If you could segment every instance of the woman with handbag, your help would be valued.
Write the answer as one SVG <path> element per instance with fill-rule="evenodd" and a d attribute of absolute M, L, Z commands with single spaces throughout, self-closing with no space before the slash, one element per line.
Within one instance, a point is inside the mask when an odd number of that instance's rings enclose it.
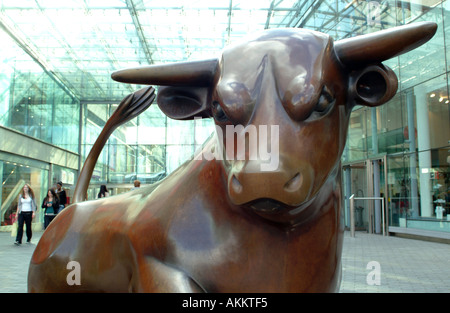
<path fill-rule="evenodd" d="M 55 191 L 53 189 L 49 189 L 47 193 L 47 195 L 44 199 L 42 205 L 43 210 L 44 208 L 44 231 L 50 223 L 56 216 L 59 210 L 59 205 L 60 205 L 58 196 L 57 196 Z"/>
<path fill-rule="evenodd" d="M 22 242 L 23 233 L 23 229 L 24 223 L 26 226 L 27 243 L 30 243 L 32 236 L 32 219 L 35 217 L 36 207 L 37 209 L 35 200 L 34 193 L 29 184 L 25 184 L 19 197 L 17 209 L 16 214 L 18 217 L 18 227 L 16 239 L 15 244 L 19 246 Z"/>

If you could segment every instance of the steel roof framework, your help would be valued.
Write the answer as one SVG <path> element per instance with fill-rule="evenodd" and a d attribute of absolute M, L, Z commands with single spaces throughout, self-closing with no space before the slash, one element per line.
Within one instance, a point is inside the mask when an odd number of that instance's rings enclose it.
<path fill-rule="evenodd" d="M 110 74 L 117 69 L 142 65 L 182 61 L 215 57 L 227 45 L 254 31 L 271 28 L 288 27 L 302 27 L 327 33 L 339 39 L 395 26 L 400 21 L 407 23 L 424 14 L 441 2 L 436 0 L 421 1 L 419 5 L 412 1 L 314 0 L 260 0 L 256 1 L 242 0 L 199 0 L 195 1 L 157 0 L 78 0 L 65 1 L 44 0 L 2 0 L 0 10 L 0 25 L 21 48 L 74 97 L 83 102 L 119 101 L 137 87 L 111 81 Z M 16 66 L 20 67 L 20 59 L 16 59 Z"/>

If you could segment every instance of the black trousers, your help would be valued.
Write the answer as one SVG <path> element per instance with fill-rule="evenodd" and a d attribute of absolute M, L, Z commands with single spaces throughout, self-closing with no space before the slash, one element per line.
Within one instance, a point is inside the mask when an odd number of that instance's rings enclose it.
<path fill-rule="evenodd" d="M 25 222 L 26 228 L 27 241 L 30 241 L 32 236 L 32 212 L 22 212 L 19 214 L 18 223 L 18 227 L 16 239 L 17 242 L 22 243 L 23 231 L 23 227 Z"/>
<path fill-rule="evenodd" d="M 44 218 L 44 230 L 46 229 L 51 222 L 56 216 L 57 215 L 45 215 Z"/>

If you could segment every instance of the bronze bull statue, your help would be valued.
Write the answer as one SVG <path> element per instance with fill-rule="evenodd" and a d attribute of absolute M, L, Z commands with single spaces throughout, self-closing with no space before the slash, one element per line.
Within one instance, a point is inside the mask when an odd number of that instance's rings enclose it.
<path fill-rule="evenodd" d="M 194 158 L 184 164 L 162 181 L 148 187 L 99 200 L 83 202 L 95 163 L 105 142 L 116 127 L 145 110 L 153 101 L 155 94 L 151 86 L 125 98 L 107 123 L 86 161 L 79 178 L 74 197 L 76 203 L 62 211 L 46 230 L 36 248 L 29 268 L 28 287 L 30 292 L 334 292 L 339 290 L 343 233 L 340 159 L 344 148 L 350 114 L 355 105 L 378 106 L 392 98 L 397 90 L 397 78 L 393 71 L 380 62 L 414 49 L 429 40 L 436 31 L 436 24 L 424 21 L 334 42 L 328 35 L 303 29 L 275 29 L 263 31 L 225 49 L 220 59 L 150 66 L 119 71 L 112 75 L 113 79 L 122 82 L 159 86 L 157 102 L 161 110 L 168 116 L 175 119 L 214 118 L 220 136 L 210 138 Z M 277 152 L 270 155 L 271 159 L 251 156 L 252 135 L 267 138 L 266 152 Z M 80 279 L 78 284 L 68 284 L 68 263 L 76 261 L 80 268 Z"/>

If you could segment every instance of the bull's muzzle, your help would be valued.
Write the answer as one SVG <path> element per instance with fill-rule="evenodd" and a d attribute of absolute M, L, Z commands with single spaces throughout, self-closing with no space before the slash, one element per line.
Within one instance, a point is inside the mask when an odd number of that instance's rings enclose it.
<path fill-rule="evenodd" d="M 286 168 L 281 163 L 277 170 L 268 172 L 260 171 L 257 162 L 249 161 L 243 168 L 239 169 L 239 166 L 233 166 L 228 178 L 228 191 L 231 201 L 236 205 L 240 205 L 258 200 L 271 200 L 276 201 L 289 207 L 296 207 L 307 201 L 310 197 L 313 184 L 314 172 L 311 166 L 304 164 Z"/>

